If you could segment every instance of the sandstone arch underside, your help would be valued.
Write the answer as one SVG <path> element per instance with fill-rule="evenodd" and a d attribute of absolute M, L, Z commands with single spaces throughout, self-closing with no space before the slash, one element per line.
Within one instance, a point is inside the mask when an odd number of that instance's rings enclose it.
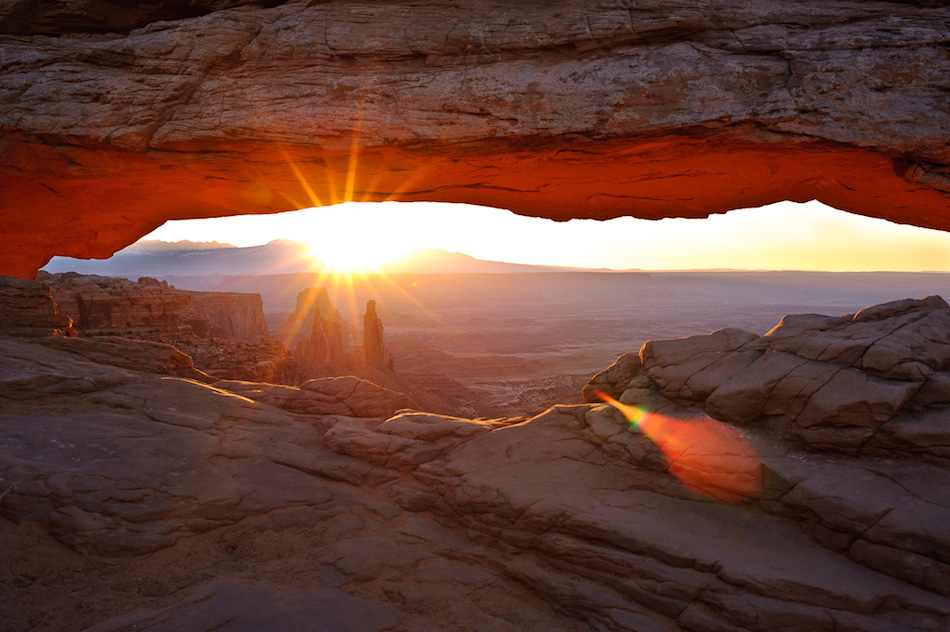
<path fill-rule="evenodd" d="M 776 201 L 817 199 L 847 211 L 950 231 L 950 8 L 938 2 L 789 2 L 740 0 L 471 2 L 406 1 L 248 3 L 218 0 L 113 5 L 110 0 L 33 0 L 0 7 L 0 274 L 30 277 L 53 255 L 105 257 L 170 219 L 271 212 L 349 200 L 424 200 L 478 203 L 543 217 L 693 217 Z"/>

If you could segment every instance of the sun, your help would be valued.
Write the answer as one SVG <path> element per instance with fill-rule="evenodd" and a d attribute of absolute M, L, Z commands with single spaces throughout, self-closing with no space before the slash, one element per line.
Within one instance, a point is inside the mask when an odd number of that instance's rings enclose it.
<path fill-rule="evenodd" d="M 409 245 L 398 242 L 377 233 L 373 235 L 360 234 L 350 235 L 338 235 L 328 238 L 314 238 L 307 241 L 311 255 L 327 272 L 346 273 L 367 273 L 376 272 L 381 266 L 410 254 L 412 249 Z"/>

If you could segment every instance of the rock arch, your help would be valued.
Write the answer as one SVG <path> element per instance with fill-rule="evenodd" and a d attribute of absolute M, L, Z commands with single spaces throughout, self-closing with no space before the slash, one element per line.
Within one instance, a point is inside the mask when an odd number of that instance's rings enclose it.
<path fill-rule="evenodd" d="M 935 2 L 791 3 L 738 0 L 615 0 L 584 7 L 575 2 L 410 2 L 250 3 L 227 0 L 138 4 L 138 8 L 101 12 L 93 0 L 36 0 L 0 10 L 0 274 L 30 277 L 53 255 L 105 257 L 170 219 L 271 212 L 351 200 L 422 200 L 478 203 L 543 217 L 694 217 L 777 201 L 817 199 L 847 211 L 945 230 L 950 229 L 950 8 Z"/>

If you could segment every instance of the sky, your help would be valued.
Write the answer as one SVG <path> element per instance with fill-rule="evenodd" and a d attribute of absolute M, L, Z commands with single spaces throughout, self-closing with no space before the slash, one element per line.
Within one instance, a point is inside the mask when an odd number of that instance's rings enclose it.
<path fill-rule="evenodd" d="M 607 221 L 577 220 L 562 222 L 519 216 L 506 210 L 457 204 L 415 202 L 352 203 L 266 215 L 248 215 L 214 219 L 170 221 L 142 239 L 216 241 L 244 247 L 263 244 L 278 238 L 306 242 L 315 254 L 339 268 L 367 268 L 407 253 L 414 248 L 435 248 L 467 254 L 480 259 L 530 264 L 593 268 L 663 270 L 688 269 L 747 269 L 861 271 L 950 271 L 950 234 L 848 214 L 814 201 L 802 204 L 782 202 L 759 208 L 738 210 L 704 219 L 666 219 L 657 221 L 622 218 Z"/>

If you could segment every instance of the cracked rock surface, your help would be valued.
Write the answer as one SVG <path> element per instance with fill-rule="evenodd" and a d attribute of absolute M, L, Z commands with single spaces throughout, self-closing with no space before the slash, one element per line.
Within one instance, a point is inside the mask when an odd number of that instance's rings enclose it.
<path fill-rule="evenodd" d="M 646 435 L 606 404 L 557 406 L 530 420 L 468 420 L 403 409 L 398 395 L 354 378 L 312 381 L 300 389 L 244 382 L 204 383 L 108 365 L 26 338 L 0 337 L 4 371 L 0 387 L 0 613 L 9 629 L 60 630 L 250 629 L 267 620 L 284 629 L 308 629 L 316 618 L 339 630 L 942 630 L 949 622 L 950 471 L 938 444 L 906 446 L 884 431 L 897 419 L 926 419 L 932 437 L 947 436 L 941 403 L 922 404 L 916 391 L 886 420 L 887 407 L 857 428 L 873 435 L 857 444 L 849 431 L 858 415 L 851 395 L 839 397 L 847 412 L 810 417 L 808 428 L 826 429 L 822 442 L 796 430 L 797 420 L 769 412 L 749 420 L 749 398 L 735 397 L 741 414 L 720 432 L 752 445 L 759 468 L 738 472 L 731 449 L 692 460 L 692 475 L 729 481 L 753 471 L 761 477 L 757 492 L 725 504 L 692 489 L 655 435 Z M 713 422 L 701 414 L 715 361 L 765 349 L 773 341 L 793 350 L 789 325 L 841 341 L 840 369 L 878 380 L 922 385 L 946 370 L 939 347 L 946 303 L 931 299 L 892 304 L 840 318 L 789 318 L 764 338 L 732 330 L 684 340 L 647 343 L 639 370 L 629 357 L 594 382 L 613 386 L 630 405 L 652 397 L 651 410 L 680 419 L 678 429 Z M 888 339 L 888 354 L 897 353 L 903 330 L 925 326 L 929 342 L 908 347 L 905 359 L 864 365 L 869 351 Z M 92 376 L 76 388 L 51 386 L 59 366 Z M 25 381 L 29 375 L 36 393 L 28 403 L 16 396 Z M 683 463 L 704 449 L 698 441 L 677 457 Z M 776 409 L 777 386 L 762 402 L 763 411 Z M 819 394 L 800 388 L 803 412 Z M 745 369 L 729 363 L 722 385 Z M 763 384 L 792 379 L 761 371 Z M 692 373 L 706 374 L 686 391 Z"/>

